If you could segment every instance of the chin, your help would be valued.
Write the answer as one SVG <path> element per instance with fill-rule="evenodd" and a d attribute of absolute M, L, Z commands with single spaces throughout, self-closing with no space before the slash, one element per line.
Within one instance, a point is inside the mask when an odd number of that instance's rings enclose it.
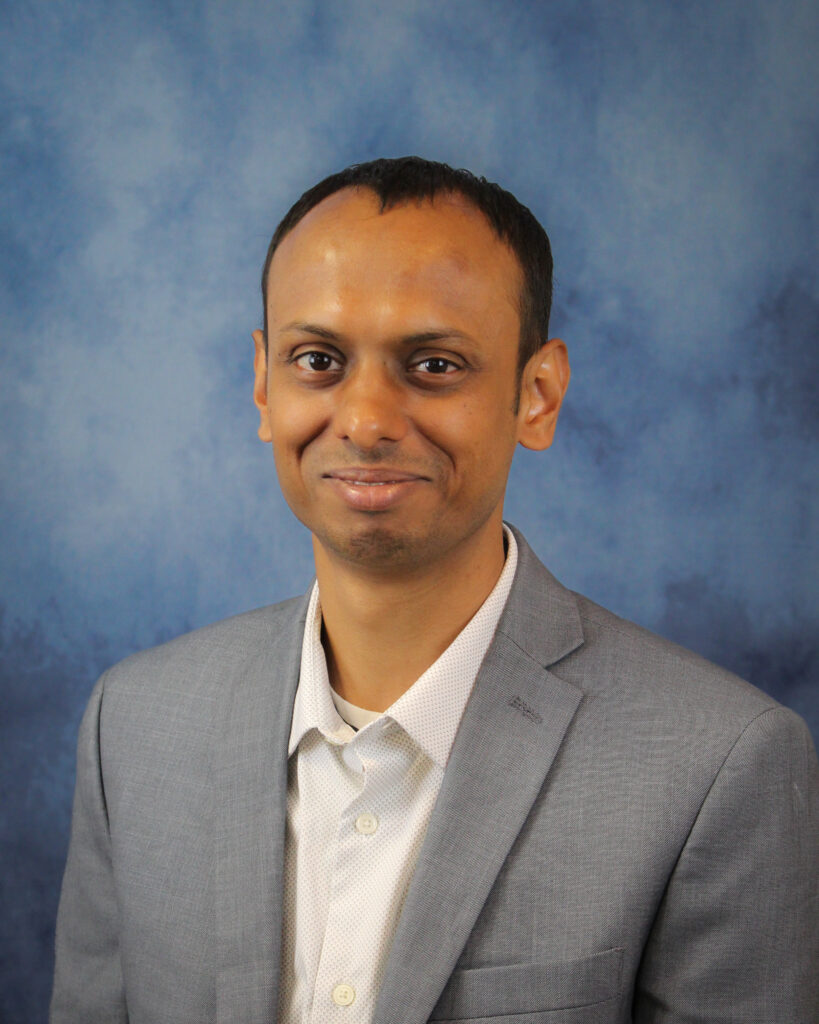
<path fill-rule="evenodd" d="M 354 564 L 373 569 L 415 568 L 423 561 L 420 548 L 424 546 L 418 537 L 373 523 L 370 527 L 360 529 L 354 533 L 342 536 L 331 534 L 320 535 L 318 539 L 327 552 Z"/>

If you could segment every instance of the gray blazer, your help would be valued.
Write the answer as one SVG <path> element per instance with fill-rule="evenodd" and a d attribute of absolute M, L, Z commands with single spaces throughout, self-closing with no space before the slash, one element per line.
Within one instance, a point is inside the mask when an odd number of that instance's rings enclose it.
<path fill-rule="evenodd" d="M 819 769 L 810 737 L 801 719 L 743 681 L 562 588 L 518 535 L 519 565 L 511 595 L 465 712 L 397 929 L 375 1015 L 375 1024 L 420 1024 L 428 1020 L 532 1024 L 611 1024 L 630 1021 L 813 1024 L 819 1017 Z M 277 1002 L 288 740 L 307 600 L 300 598 L 217 623 L 125 660 L 99 679 L 81 727 L 72 835 L 58 920 L 52 1024 L 273 1024 Z M 333 1016 L 355 1022 L 355 1005 Z"/>

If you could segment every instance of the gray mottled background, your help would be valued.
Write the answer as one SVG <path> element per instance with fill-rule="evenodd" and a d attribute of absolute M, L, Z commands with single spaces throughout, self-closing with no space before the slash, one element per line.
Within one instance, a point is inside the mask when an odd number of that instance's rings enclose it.
<path fill-rule="evenodd" d="M 0 921 L 0 1018 L 8 1024 L 45 1018 L 55 910 L 67 838 L 76 726 L 95 675 L 115 658 L 194 626 L 301 591 L 312 575 L 308 540 L 278 495 L 270 453 L 255 439 L 250 332 L 260 321 L 258 273 L 273 225 L 305 186 L 352 161 L 413 152 L 468 167 L 510 188 L 543 219 L 557 254 L 555 329 L 570 347 L 575 376 L 553 451 L 515 462 L 507 512 L 566 584 L 739 672 L 804 714 L 819 737 L 815 634 L 817 535 L 810 516 L 816 495 L 819 147 L 816 56 L 819 51 L 819 9 L 814 2 L 745 0 L 713 2 L 431 0 L 316 2 L 70 2 L 0 3 L 0 424 L 2 561 Z"/>

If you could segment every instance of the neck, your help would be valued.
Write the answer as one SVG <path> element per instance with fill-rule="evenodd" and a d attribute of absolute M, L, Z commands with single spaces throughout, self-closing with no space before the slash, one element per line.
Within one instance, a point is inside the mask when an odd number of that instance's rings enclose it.
<path fill-rule="evenodd" d="M 432 565 L 395 574 L 373 574 L 334 557 L 314 538 L 314 547 L 323 618 L 322 636 L 331 685 L 343 698 L 360 707 L 381 712 L 395 702 L 445 650 L 484 602 L 498 580 L 505 560 L 502 527 L 499 517 L 496 523 Z"/>

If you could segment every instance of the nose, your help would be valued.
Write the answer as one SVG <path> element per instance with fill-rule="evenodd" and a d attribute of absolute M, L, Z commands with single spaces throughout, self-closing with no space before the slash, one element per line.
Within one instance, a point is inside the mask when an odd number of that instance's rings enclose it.
<path fill-rule="evenodd" d="M 351 372 L 335 390 L 336 405 L 333 426 L 338 437 L 349 441 L 359 450 L 371 450 L 386 442 L 399 442 L 406 434 L 407 424 L 399 386 L 390 377 L 385 367 L 363 366 Z"/>

